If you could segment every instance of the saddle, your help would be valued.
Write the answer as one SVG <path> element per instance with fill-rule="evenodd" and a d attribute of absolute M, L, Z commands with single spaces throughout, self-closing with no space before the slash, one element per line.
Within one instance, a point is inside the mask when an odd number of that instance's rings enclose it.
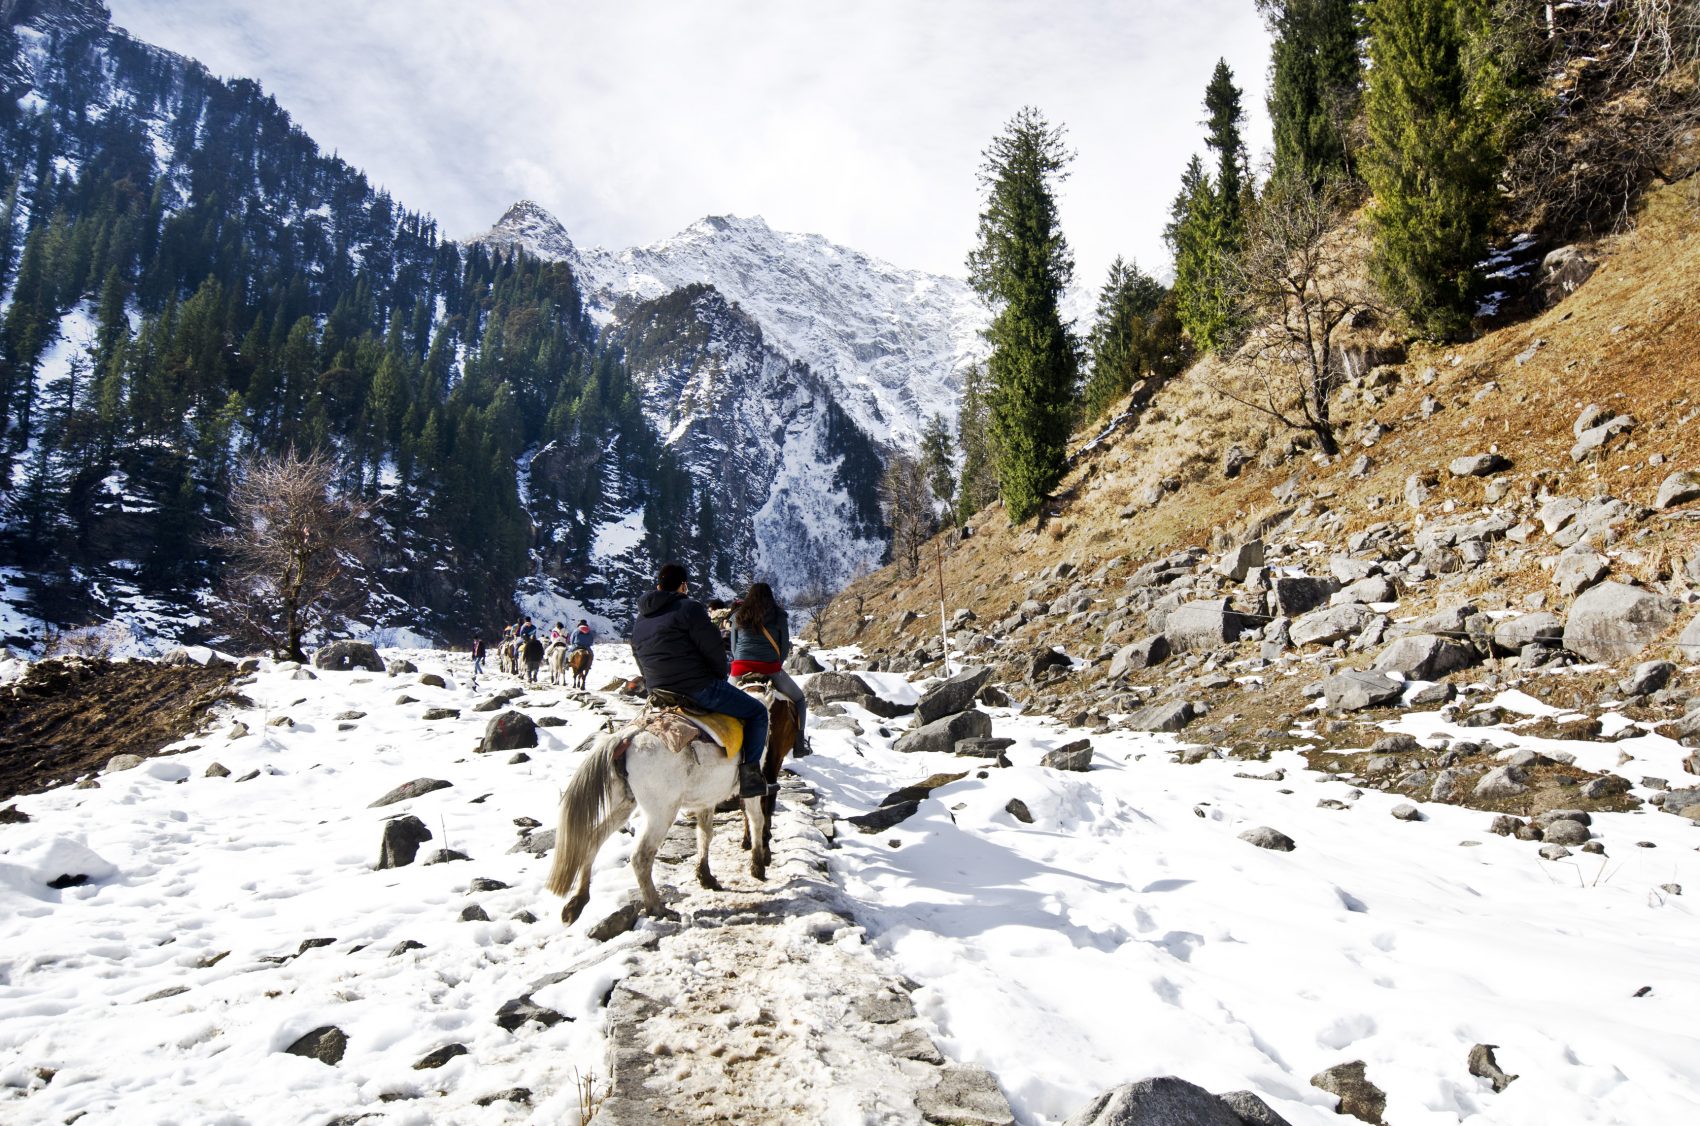
<path fill-rule="evenodd" d="M 666 690 L 652 689 L 649 696 L 649 704 L 639 721 L 640 725 L 654 732 L 676 751 L 681 751 L 700 734 L 723 748 L 729 758 L 737 758 L 743 742 L 743 724 L 736 718 L 704 709 L 687 698 Z M 687 729 L 689 733 L 682 743 L 677 740 Z M 660 723 L 661 727 L 650 727 L 651 723 Z"/>

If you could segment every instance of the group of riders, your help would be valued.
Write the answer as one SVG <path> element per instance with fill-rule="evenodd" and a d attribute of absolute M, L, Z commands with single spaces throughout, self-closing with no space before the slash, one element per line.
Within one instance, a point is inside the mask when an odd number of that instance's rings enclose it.
<path fill-rule="evenodd" d="M 782 666 L 792 650 L 788 616 L 766 582 L 752 582 L 743 598 L 728 606 L 718 602 L 704 604 L 689 596 L 689 577 L 684 565 L 670 562 L 660 567 L 655 588 L 638 599 L 630 643 L 640 673 L 641 689 L 653 699 L 671 699 L 739 720 L 743 726 L 738 776 L 740 797 L 763 797 L 769 790 L 760 765 L 768 739 L 768 710 L 762 702 L 730 681 L 753 677 L 769 683 L 792 702 L 798 722 L 793 754 L 809 753 L 804 734 L 805 702 L 802 689 Z M 570 632 L 558 621 L 545 641 L 530 616 L 504 630 L 500 650 L 503 670 L 518 674 L 522 664 L 533 681 L 539 663 L 527 659 L 527 646 L 562 646 L 568 652 L 584 650 L 583 667 L 587 673 L 596 634 L 583 619 Z M 472 649 L 474 678 L 484 669 L 485 645 L 475 632 Z M 584 685 L 575 662 L 575 685 Z"/>
<path fill-rule="evenodd" d="M 563 622 L 557 622 L 546 637 L 529 615 L 505 628 L 497 649 L 499 669 L 513 675 L 525 675 L 528 680 L 536 682 L 546 654 L 557 651 L 564 660 L 551 665 L 572 666 L 576 686 L 581 687 L 594 659 L 595 632 L 583 618 L 569 631 Z M 483 673 L 488 650 L 480 632 L 474 631 L 471 650 L 473 680 Z"/>

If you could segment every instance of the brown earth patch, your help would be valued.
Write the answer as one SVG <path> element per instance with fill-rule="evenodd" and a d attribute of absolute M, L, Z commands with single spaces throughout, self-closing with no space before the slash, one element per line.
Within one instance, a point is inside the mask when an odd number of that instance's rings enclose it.
<path fill-rule="evenodd" d="M 0 800 L 43 790 L 97 773 L 116 754 L 132 754 L 149 757 L 207 724 L 216 705 L 244 701 L 232 686 L 237 674 L 235 667 L 163 666 L 150 663 L 71 659 L 39 662 L 0 699 Z"/>

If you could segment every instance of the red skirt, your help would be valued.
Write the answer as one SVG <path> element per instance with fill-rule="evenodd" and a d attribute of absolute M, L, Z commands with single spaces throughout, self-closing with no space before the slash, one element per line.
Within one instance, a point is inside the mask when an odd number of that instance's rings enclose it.
<path fill-rule="evenodd" d="M 769 676 L 782 671 L 782 664 L 778 662 L 735 660 L 731 664 L 731 675 L 735 677 L 750 673 L 760 674 Z"/>

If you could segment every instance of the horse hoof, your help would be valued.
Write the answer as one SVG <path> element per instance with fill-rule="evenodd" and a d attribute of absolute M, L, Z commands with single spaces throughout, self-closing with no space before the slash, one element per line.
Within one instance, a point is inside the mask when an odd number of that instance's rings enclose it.
<path fill-rule="evenodd" d="M 723 886 L 717 878 L 711 875 L 699 877 L 699 882 L 702 887 L 708 890 L 715 891 L 720 891 L 724 890 Z"/>

